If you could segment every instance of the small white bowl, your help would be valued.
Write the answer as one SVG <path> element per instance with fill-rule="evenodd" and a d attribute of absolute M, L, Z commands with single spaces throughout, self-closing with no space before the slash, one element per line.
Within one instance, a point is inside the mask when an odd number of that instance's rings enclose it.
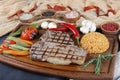
<path fill-rule="evenodd" d="M 34 15 L 30 13 L 24 13 L 19 16 L 19 20 L 24 23 L 30 23 L 34 21 L 35 19 Z"/>

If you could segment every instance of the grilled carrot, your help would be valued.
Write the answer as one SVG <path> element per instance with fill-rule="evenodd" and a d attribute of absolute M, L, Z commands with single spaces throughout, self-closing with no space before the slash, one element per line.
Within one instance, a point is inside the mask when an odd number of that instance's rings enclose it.
<path fill-rule="evenodd" d="M 0 48 L 0 54 L 2 54 L 3 50 L 4 49 Z"/>
<path fill-rule="evenodd" d="M 23 51 L 11 50 L 3 50 L 3 54 L 8 54 L 18 56 L 25 56 L 29 55 L 29 52 L 27 51 Z"/>
<path fill-rule="evenodd" d="M 19 39 L 24 42 L 31 45 L 33 44 L 31 41 L 25 40 L 18 38 Z"/>

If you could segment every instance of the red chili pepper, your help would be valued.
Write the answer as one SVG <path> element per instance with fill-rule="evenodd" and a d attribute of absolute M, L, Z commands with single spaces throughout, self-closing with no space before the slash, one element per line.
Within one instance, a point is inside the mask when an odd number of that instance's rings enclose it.
<path fill-rule="evenodd" d="M 90 6 L 84 7 L 84 11 L 87 11 L 92 9 L 96 9 L 96 12 L 97 16 L 108 16 L 109 12 L 113 13 L 115 16 L 116 12 L 117 11 L 110 9 L 106 12 L 108 13 L 106 13 L 102 15 L 100 15 L 100 8 L 96 6 L 92 5 Z"/>
<path fill-rule="evenodd" d="M 12 15 L 7 18 L 9 19 L 15 16 L 18 16 L 24 12 L 25 11 L 20 10 L 18 11 Z"/>
<path fill-rule="evenodd" d="M 115 16 L 116 12 L 117 11 L 110 9 L 109 9 L 106 14 L 100 15 L 101 16 L 108 16 L 109 12 L 113 13 Z"/>
<path fill-rule="evenodd" d="M 5 50 L 9 50 L 10 49 L 6 44 L 2 44 L 0 47 Z"/>
<path fill-rule="evenodd" d="M 28 12 L 32 12 L 38 8 L 38 7 L 35 3 L 35 6 Z"/>
<path fill-rule="evenodd" d="M 47 9 L 53 9 L 52 6 L 51 7 L 48 3 L 47 5 Z"/>
<path fill-rule="evenodd" d="M 16 44 L 16 42 L 12 40 L 4 40 L 5 43 L 14 44 Z"/>
<path fill-rule="evenodd" d="M 87 10 L 95 9 L 97 7 L 93 5 L 88 6 L 84 7 L 84 11 L 89 11 Z"/>
<path fill-rule="evenodd" d="M 99 16 L 100 8 L 98 7 L 96 7 L 96 12 L 98 18 Z"/>
<path fill-rule="evenodd" d="M 55 5 L 54 8 L 48 4 L 47 5 L 47 9 L 54 9 L 56 11 L 64 11 L 66 8 L 63 6 Z"/>
<path fill-rule="evenodd" d="M 98 17 L 99 15 L 99 7 L 93 6 L 95 5 L 92 5 L 84 7 L 84 11 L 87 11 L 92 9 L 96 9 L 96 13 Z"/>
<path fill-rule="evenodd" d="M 49 30 L 54 31 L 60 31 L 64 32 L 68 30 L 68 28 L 64 27 L 60 28 L 49 28 Z"/>
<path fill-rule="evenodd" d="M 0 48 L 0 54 L 4 51 L 2 50 L 4 49 Z"/>
<path fill-rule="evenodd" d="M 73 9 L 69 6 L 66 7 L 72 11 Z"/>
<path fill-rule="evenodd" d="M 64 11 L 66 8 L 63 6 L 55 5 L 54 8 L 55 11 Z"/>
<path fill-rule="evenodd" d="M 61 25 L 62 25 L 72 31 L 77 41 L 78 45 L 80 44 L 79 39 L 80 39 L 80 35 L 77 29 L 75 24 L 62 23 L 58 23 Z"/>

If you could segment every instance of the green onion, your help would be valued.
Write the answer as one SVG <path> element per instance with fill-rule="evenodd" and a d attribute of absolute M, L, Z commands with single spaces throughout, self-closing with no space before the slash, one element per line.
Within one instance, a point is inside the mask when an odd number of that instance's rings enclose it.
<path fill-rule="evenodd" d="M 37 24 L 33 24 L 31 25 L 37 29 L 39 29 L 39 25 Z"/>

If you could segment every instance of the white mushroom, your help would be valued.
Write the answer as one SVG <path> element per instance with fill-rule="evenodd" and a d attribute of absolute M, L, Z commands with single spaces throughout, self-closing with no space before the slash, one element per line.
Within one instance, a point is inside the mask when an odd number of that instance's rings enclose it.
<path fill-rule="evenodd" d="M 96 31 L 96 24 L 94 22 L 87 20 L 83 20 L 85 21 L 82 21 L 81 25 L 82 23 L 82 27 L 80 27 L 80 31 L 85 34 L 87 34 L 87 33 Z"/>
<path fill-rule="evenodd" d="M 48 24 L 50 24 L 46 21 L 41 23 L 41 28 L 46 29 L 48 28 Z"/>
<path fill-rule="evenodd" d="M 48 28 L 57 28 L 57 24 L 55 22 L 51 22 L 48 24 Z"/>

